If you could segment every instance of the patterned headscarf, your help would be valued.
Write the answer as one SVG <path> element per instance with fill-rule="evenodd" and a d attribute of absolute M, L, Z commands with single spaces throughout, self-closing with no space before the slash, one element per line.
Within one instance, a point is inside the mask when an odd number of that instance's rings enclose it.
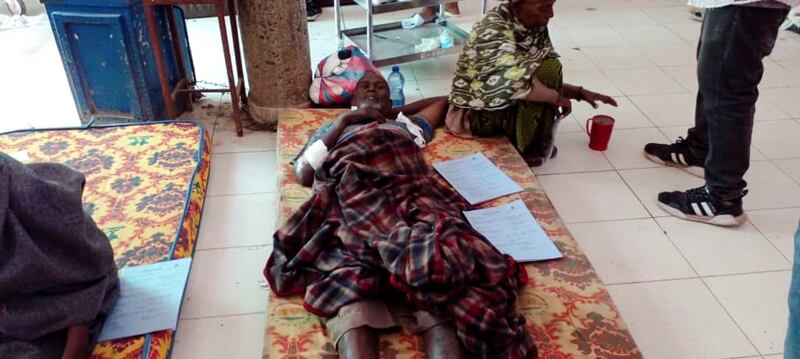
<path fill-rule="evenodd" d="M 559 56 L 554 51 L 546 26 L 533 31 L 523 26 L 512 13 L 510 3 L 502 3 L 493 9 L 478 23 L 474 27 L 458 60 L 456 72 L 453 81 L 449 102 L 458 107 L 476 110 L 500 110 L 512 104 L 512 96 L 519 91 L 530 87 L 532 76 L 543 60 Z"/>

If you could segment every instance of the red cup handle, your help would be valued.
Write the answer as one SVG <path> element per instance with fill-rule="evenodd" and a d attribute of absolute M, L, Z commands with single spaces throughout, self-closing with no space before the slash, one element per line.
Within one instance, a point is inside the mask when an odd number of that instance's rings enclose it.
<path fill-rule="evenodd" d="M 586 120 L 585 129 L 587 134 L 591 137 L 591 133 L 589 124 L 593 119 L 594 118 L 589 118 Z"/>

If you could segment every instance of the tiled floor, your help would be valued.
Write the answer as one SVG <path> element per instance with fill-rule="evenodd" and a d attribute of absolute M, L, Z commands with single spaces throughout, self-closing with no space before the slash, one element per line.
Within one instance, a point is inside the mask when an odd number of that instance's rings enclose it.
<path fill-rule="evenodd" d="M 669 217 L 654 204 L 658 191 L 684 189 L 701 184 L 702 180 L 675 169 L 663 168 L 643 159 L 640 153 L 645 142 L 670 140 L 682 135 L 691 124 L 696 86 L 694 53 L 700 24 L 690 20 L 682 0 L 559 0 L 550 33 L 565 65 L 565 80 L 617 97 L 620 108 L 594 110 L 584 104 L 576 104 L 573 115 L 560 124 L 559 157 L 535 171 L 560 214 L 597 269 L 647 358 L 775 358 L 781 353 L 787 313 L 785 304 L 793 247 L 792 237 L 800 212 L 800 36 L 782 32 L 773 55 L 767 61 L 754 132 L 751 169 L 747 176 L 752 193 L 744 200 L 751 221 L 734 230 L 687 223 Z M 275 134 L 259 132 L 236 138 L 231 124 L 214 110 L 202 120 L 213 134 L 213 167 L 199 242 L 173 353 L 175 358 L 259 358 L 263 342 L 267 293 L 260 272 L 271 248 L 271 235 L 275 228 L 276 153 Z M 0 30 L 0 68 L 15 70 L 4 72 L 4 82 L 16 85 L 0 87 L 0 130 L 27 127 L 51 127 L 77 124 L 77 116 L 49 28 L 45 25 L 28 31 Z M 408 100 L 447 94 L 456 59 L 455 55 L 402 65 Z M 225 82 L 216 41 L 201 41 L 217 34 L 214 22 L 191 21 L 190 32 L 199 78 L 214 83 Z M 610 114 L 618 120 L 609 150 L 603 153 L 589 151 L 583 128 L 585 119 L 596 113 Z M 332 10 L 327 9 L 321 18 L 309 26 L 313 64 L 336 49 Z M 478 19 L 477 0 L 463 3 L 464 15 L 452 21 L 467 29 Z M 352 27 L 365 23 L 360 8 L 344 8 L 346 24 Z M 407 14 L 381 15 L 377 21 L 398 20 Z M 219 97 L 206 100 L 219 105 Z M 11 47 L 12 57 L 4 54 Z"/>

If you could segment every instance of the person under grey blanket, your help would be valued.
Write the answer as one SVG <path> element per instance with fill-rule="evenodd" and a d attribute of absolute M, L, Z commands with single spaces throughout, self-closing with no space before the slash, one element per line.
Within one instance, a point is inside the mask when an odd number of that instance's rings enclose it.
<path fill-rule="evenodd" d="M 61 164 L 23 164 L 0 151 L 0 358 L 84 358 L 88 356 L 101 329 L 104 319 L 115 303 L 119 294 L 117 271 L 112 249 L 107 237 L 83 210 L 82 199 L 85 177 L 80 173 Z"/>

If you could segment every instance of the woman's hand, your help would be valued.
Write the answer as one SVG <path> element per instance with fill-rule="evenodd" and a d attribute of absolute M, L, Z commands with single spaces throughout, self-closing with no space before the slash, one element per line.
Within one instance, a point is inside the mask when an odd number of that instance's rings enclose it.
<path fill-rule="evenodd" d="M 552 104 L 556 110 L 558 116 L 563 117 L 568 116 L 572 111 L 572 105 L 570 99 L 564 96 L 559 95 L 556 101 Z"/>
<path fill-rule="evenodd" d="M 612 97 L 581 88 L 578 100 L 588 102 L 593 108 L 597 109 L 598 107 L 597 101 L 616 107 L 618 106 L 617 102 Z"/>
<path fill-rule="evenodd" d="M 594 109 L 598 108 L 597 102 L 604 103 L 616 107 L 619 105 L 617 103 L 612 97 L 602 94 L 587 90 L 582 87 L 568 84 L 563 85 L 565 95 L 570 98 L 579 101 L 587 101 Z"/>

